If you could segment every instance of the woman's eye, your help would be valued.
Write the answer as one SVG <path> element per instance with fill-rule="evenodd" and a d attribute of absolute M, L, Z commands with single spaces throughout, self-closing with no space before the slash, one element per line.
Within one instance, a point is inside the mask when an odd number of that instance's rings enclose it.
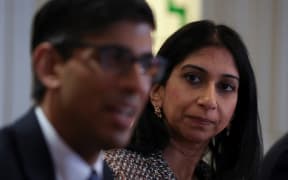
<path fill-rule="evenodd" d="M 184 78 L 191 83 L 196 84 L 194 83 L 199 83 L 200 81 L 200 77 L 193 74 L 186 74 L 185 73 Z"/>
<path fill-rule="evenodd" d="M 227 83 L 221 83 L 219 86 L 220 90 L 227 92 L 231 92 L 236 90 L 234 89 L 236 89 L 234 85 Z"/>

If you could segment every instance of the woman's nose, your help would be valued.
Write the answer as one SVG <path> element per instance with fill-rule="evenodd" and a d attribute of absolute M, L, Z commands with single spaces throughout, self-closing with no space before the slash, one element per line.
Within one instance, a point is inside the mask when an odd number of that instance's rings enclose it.
<path fill-rule="evenodd" d="M 206 85 L 208 86 L 202 89 L 201 88 L 199 95 L 197 99 L 197 104 L 206 109 L 207 110 L 215 110 L 217 107 L 216 89 L 214 85 Z"/>

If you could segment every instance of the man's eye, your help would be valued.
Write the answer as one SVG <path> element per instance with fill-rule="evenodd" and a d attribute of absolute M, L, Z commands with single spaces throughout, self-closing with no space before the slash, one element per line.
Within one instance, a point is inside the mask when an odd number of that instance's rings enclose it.
<path fill-rule="evenodd" d="M 119 66 L 125 66 L 129 64 L 130 63 L 131 55 L 123 51 L 119 51 L 118 49 L 105 49 L 105 51 L 102 51 L 101 54 L 101 59 L 100 61 L 108 66 L 114 67 Z"/>
<path fill-rule="evenodd" d="M 185 74 L 184 77 L 189 83 L 195 84 L 200 82 L 200 77 L 196 75 L 188 73 L 189 74 Z"/>

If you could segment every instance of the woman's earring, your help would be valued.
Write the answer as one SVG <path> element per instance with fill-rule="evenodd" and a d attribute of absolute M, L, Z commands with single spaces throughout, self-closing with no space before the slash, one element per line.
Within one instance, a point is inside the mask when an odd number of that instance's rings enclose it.
<path fill-rule="evenodd" d="M 226 128 L 226 136 L 228 137 L 230 134 L 231 125 L 229 124 Z"/>
<path fill-rule="evenodd" d="M 159 106 L 155 105 L 154 108 L 154 113 L 160 120 L 162 118 L 162 114 L 161 110 Z"/>
<path fill-rule="evenodd" d="M 211 140 L 211 142 L 213 146 L 214 147 L 215 147 L 216 141 L 214 136 Z"/>

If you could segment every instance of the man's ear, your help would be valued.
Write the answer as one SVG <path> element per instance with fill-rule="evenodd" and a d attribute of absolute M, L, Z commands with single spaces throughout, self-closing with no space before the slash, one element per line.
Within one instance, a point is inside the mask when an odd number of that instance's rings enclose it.
<path fill-rule="evenodd" d="M 45 87 L 49 89 L 54 89 L 59 87 L 60 83 L 58 75 L 56 71 L 56 66 L 61 62 L 61 58 L 54 48 L 50 43 L 46 42 L 38 45 L 33 52 L 32 56 L 33 62 L 33 66 L 35 74 Z"/>
<path fill-rule="evenodd" d="M 164 87 L 162 85 L 156 84 L 154 85 L 153 85 L 150 91 L 150 100 L 154 107 L 157 106 L 161 108 L 163 103 L 164 91 Z"/>

